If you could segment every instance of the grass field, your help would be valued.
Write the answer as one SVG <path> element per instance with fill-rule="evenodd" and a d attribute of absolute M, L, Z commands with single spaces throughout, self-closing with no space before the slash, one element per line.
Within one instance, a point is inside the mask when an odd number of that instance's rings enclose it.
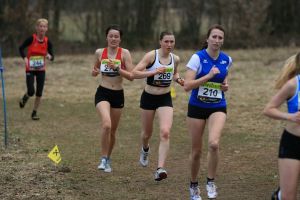
<path fill-rule="evenodd" d="M 140 126 L 139 100 L 144 84 L 144 80 L 124 81 L 125 97 L 125 106 L 118 131 L 116 144 L 112 157 L 113 173 L 107 174 L 97 170 L 100 153 L 100 123 L 94 107 L 94 96 L 99 80 L 90 75 L 90 71 L 93 64 L 93 54 L 90 55 L 57 55 L 54 63 L 48 63 L 46 84 L 42 103 L 38 113 L 41 117 L 41 121 L 32 121 L 30 117 L 34 99 L 30 99 L 24 109 L 19 108 L 18 101 L 25 91 L 25 76 L 22 59 L 18 58 L 7 58 L 3 61 L 5 68 L 4 74 L 7 104 L 9 142 L 8 149 L 4 148 L 2 137 L 3 129 L 3 109 L 1 104 L 0 130 L 1 136 L 0 165 L 0 199 L 65 199 L 72 200 L 83 199 L 108 200 L 112 199 L 145 200 L 165 199 L 176 200 L 189 199 L 189 164 L 190 142 L 185 122 L 188 98 L 189 94 L 177 85 L 174 85 L 178 96 L 173 100 L 174 108 L 174 121 L 171 136 L 171 147 L 166 166 L 168 173 L 168 179 L 158 183 L 153 180 L 153 174 L 156 167 L 158 143 L 158 130 L 156 125 L 151 143 L 150 167 L 144 168 L 140 167 L 138 162 L 140 147 Z M 274 93 L 273 84 L 285 59 L 300 50 L 295 48 L 284 48 L 280 49 L 262 49 L 225 51 L 233 57 L 234 62 L 229 78 L 230 87 L 227 93 L 228 105 L 228 118 L 221 141 L 220 162 L 216 179 L 219 193 L 218 200 L 260 200 L 269 199 L 272 192 L 277 186 L 278 182 L 277 161 L 277 153 L 279 138 L 284 126 L 283 122 L 271 120 L 263 116 L 261 112 L 266 103 Z M 204 188 L 206 173 L 206 158 L 207 146 L 205 141 L 202 158 L 201 170 L 199 180 L 204 199 L 206 199 Z M 56 167 L 47 156 L 56 143 L 63 159 Z M 180 70 L 183 75 L 185 69 L 185 65 L 194 51 L 175 51 L 181 58 Z M 131 51 L 135 63 L 141 58 L 144 52 Z"/>

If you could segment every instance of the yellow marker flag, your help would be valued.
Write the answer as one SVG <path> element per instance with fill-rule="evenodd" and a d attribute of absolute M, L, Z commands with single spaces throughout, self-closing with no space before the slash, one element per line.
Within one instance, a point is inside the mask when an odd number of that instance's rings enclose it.
<path fill-rule="evenodd" d="M 171 96 L 172 98 L 176 98 L 176 92 L 174 87 L 172 85 L 170 92 L 171 92 Z"/>
<path fill-rule="evenodd" d="M 48 155 L 48 156 L 51 160 L 57 164 L 61 161 L 61 156 L 57 145 L 54 146 L 54 147 Z"/>

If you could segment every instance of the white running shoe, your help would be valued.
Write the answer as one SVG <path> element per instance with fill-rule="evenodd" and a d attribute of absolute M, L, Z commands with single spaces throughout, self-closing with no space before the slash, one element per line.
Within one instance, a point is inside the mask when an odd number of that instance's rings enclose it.
<path fill-rule="evenodd" d="M 105 158 L 101 158 L 100 163 L 98 166 L 99 171 L 100 170 L 104 170 L 106 165 L 106 159 Z"/>
<path fill-rule="evenodd" d="M 155 181 L 160 181 L 167 178 L 167 171 L 165 169 L 161 168 L 159 168 L 155 173 Z"/>
<path fill-rule="evenodd" d="M 199 186 L 195 187 L 190 187 L 190 200 L 202 200 L 202 199 L 200 195 L 200 191 Z"/>
<path fill-rule="evenodd" d="M 141 165 L 144 167 L 148 166 L 149 160 L 148 158 L 150 149 L 146 152 L 144 151 L 143 146 L 140 153 L 140 159 L 139 160 Z"/>
<path fill-rule="evenodd" d="M 207 195 L 209 199 L 215 199 L 217 196 L 217 188 L 214 182 L 208 182 L 207 186 L 206 184 Z"/>
<path fill-rule="evenodd" d="M 108 160 L 107 158 L 106 163 L 104 171 L 105 172 L 109 173 L 112 172 L 111 164 L 111 160 L 109 158 Z"/>

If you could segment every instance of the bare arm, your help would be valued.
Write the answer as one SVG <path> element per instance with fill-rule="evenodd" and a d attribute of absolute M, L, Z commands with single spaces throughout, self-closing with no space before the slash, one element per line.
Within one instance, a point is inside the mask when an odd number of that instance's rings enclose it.
<path fill-rule="evenodd" d="M 152 76 L 160 73 L 164 73 L 165 71 L 165 67 L 160 67 L 158 68 L 154 71 L 147 71 L 145 70 L 147 66 L 151 64 L 154 61 L 155 57 L 155 51 L 150 51 L 152 52 L 148 52 L 142 59 L 135 67 L 132 72 L 134 80 L 135 79 L 140 79 Z"/>
<path fill-rule="evenodd" d="M 125 64 L 126 69 L 124 69 L 120 68 L 119 71 L 120 75 L 128 80 L 132 81 L 133 79 L 132 71 L 133 69 L 132 58 L 130 53 L 127 49 L 123 49 L 123 60 Z"/>
<path fill-rule="evenodd" d="M 100 72 L 100 67 L 99 69 L 100 65 L 100 57 L 103 51 L 103 49 L 97 49 L 95 52 L 95 63 L 93 67 L 92 74 L 92 76 L 97 76 Z"/>
<path fill-rule="evenodd" d="M 215 67 L 212 67 L 209 73 L 204 76 L 197 79 L 195 79 L 196 73 L 196 71 L 194 71 L 188 68 L 187 73 L 186 71 L 185 78 L 184 87 L 185 91 L 189 91 L 202 85 L 208 81 L 212 78 L 217 74 L 221 73 L 220 72 L 218 68 L 214 66 Z"/>
<path fill-rule="evenodd" d="M 279 120 L 286 120 L 294 122 L 300 124 L 300 112 L 292 113 L 282 112 L 279 108 L 285 101 L 293 96 L 296 88 L 296 80 L 295 78 L 290 80 L 275 94 L 270 101 L 265 107 L 263 111 L 263 114 L 271 118 Z"/>
<path fill-rule="evenodd" d="M 229 87 L 228 80 L 228 76 L 226 76 L 226 77 L 221 85 L 221 89 L 224 93 L 225 92 L 227 91 Z"/>
<path fill-rule="evenodd" d="M 178 67 L 180 62 L 180 58 L 178 56 L 174 55 L 174 59 L 175 63 L 173 64 L 175 64 L 174 71 L 173 80 L 179 84 L 179 85 L 183 86 L 184 84 L 184 79 L 180 77 L 178 70 Z"/>

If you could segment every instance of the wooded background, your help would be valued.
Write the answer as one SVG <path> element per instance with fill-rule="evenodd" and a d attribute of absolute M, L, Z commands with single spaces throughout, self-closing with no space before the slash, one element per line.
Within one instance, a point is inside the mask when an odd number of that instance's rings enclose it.
<path fill-rule="evenodd" d="M 122 46 L 129 49 L 151 49 L 157 47 L 159 33 L 164 30 L 169 30 L 174 32 L 176 36 L 176 48 L 185 49 L 199 49 L 204 39 L 209 26 L 216 23 L 222 24 L 226 28 L 225 48 L 232 48 L 236 49 L 245 48 L 289 46 L 300 46 L 300 29 L 299 16 L 300 0 L 263 0 L 259 1 L 249 0 L 212 0 L 208 1 L 202 0 L 104 0 L 30 0 L 0 0 L 0 44 L 5 56 L 11 56 L 18 55 L 18 46 L 29 36 L 33 33 L 36 19 L 43 17 L 49 19 L 49 28 L 48 35 L 54 46 L 55 53 L 91 53 L 97 48 L 105 46 L 105 29 L 110 24 L 119 24 L 123 31 Z"/>

